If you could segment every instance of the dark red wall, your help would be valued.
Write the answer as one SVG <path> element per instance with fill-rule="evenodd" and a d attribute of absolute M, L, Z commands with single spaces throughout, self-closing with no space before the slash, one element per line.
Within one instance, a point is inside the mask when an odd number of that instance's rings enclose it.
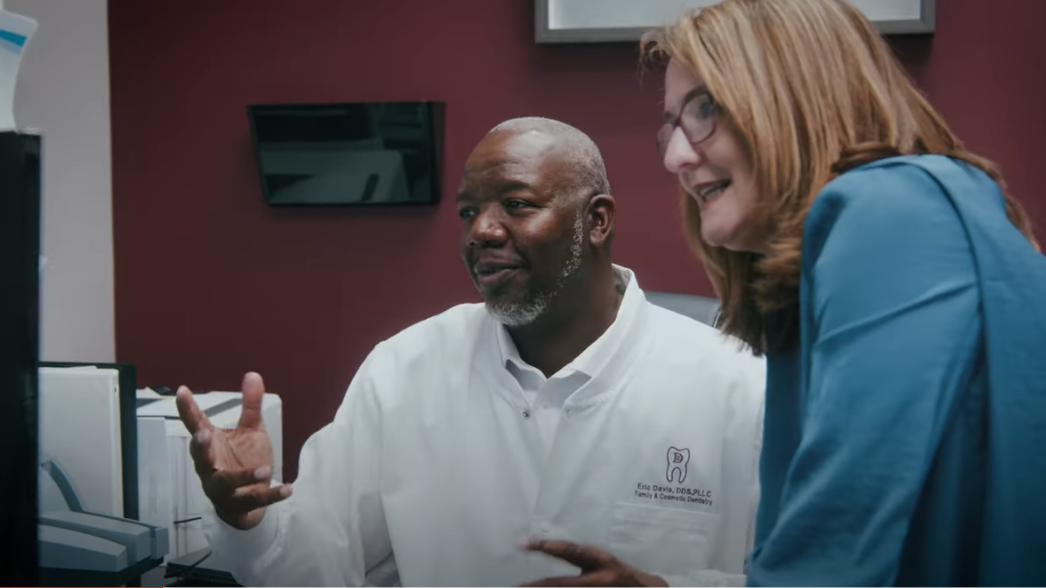
<path fill-rule="evenodd" d="M 477 299 L 455 252 L 459 222 L 452 202 L 462 164 L 475 142 L 500 120 L 526 114 L 560 118 L 588 132 L 603 150 L 619 207 L 617 261 L 637 270 L 644 288 L 710 292 L 701 270 L 687 255 L 679 229 L 673 180 L 662 172 L 652 142 L 659 114 L 660 79 L 640 80 L 634 46 L 535 46 L 532 0 L 457 0 L 453 2 L 312 0 L 298 3 L 270 0 L 231 0 L 191 4 L 172 0 L 110 0 L 117 357 L 139 365 L 141 384 L 182 383 L 205 389 L 237 389 L 242 372 L 257 369 L 284 399 L 285 455 L 292 476 L 303 440 L 331 418 L 355 369 L 376 342 L 453 304 Z M 447 102 L 444 201 L 425 210 L 293 210 L 268 208 L 262 201 L 249 142 L 245 105 L 267 101 L 441 100 Z M 897 45 L 908 66 L 961 136 L 974 148 L 999 161 L 1038 222 L 1046 228 L 1046 198 L 1034 174 L 1041 173 L 1046 129 L 1046 82 L 1041 72 L 1046 56 L 1046 2 L 1039 0 L 939 0 L 937 35 L 931 40 L 902 40 Z"/>

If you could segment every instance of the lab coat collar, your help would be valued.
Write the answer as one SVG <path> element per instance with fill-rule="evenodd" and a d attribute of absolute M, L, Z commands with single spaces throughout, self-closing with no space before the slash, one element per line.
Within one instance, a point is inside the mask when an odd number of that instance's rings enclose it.
<path fill-rule="evenodd" d="M 647 301 L 633 271 L 614 264 L 614 271 L 626 284 L 626 290 L 614 321 L 608 329 L 576 358 L 555 374 L 553 378 L 562 377 L 577 372 L 589 377 L 589 381 L 571 397 L 571 403 L 576 405 L 595 399 L 599 390 L 608 389 L 599 382 L 611 382 L 629 366 L 634 355 L 630 351 L 636 347 L 635 342 L 626 340 L 634 336 L 642 321 L 636 321 L 644 311 Z M 524 370 L 535 370 L 521 358 L 505 326 L 490 317 L 497 343 L 498 353 L 502 370 L 508 378 L 515 379 L 506 368 L 511 363 Z"/>

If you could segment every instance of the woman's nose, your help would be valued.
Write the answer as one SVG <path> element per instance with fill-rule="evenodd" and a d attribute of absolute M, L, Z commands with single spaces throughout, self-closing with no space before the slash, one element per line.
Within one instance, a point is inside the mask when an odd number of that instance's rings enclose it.
<path fill-rule="evenodd" d="M 699 153 L 687 138 L 680 128 L 676 128 L 672 134 L 665 148 L 663 156 L 663 163 L 666 170 L 670 173 L 677 175 L 684 169 L 693 167 L 699 165 L 702 159 Z"/>

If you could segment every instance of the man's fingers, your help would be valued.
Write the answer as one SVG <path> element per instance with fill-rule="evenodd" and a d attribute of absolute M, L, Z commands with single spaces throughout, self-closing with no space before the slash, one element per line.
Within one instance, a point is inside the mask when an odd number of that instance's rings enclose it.
<path fill-rule="evenodd" d="M 189 443 L 189 448 L 190 454 L 193 459 L 197 473 L 201 476 L 201 479 L 208 477 L 217 469 L 216 459 L 213 447 L 214 431 L 209 428 L 204 428 L 193 435 Z"/>
<path fill-rule="evenodd" d="M 242 410 L 238 427 L 243 428 L 256 429 L 262 426 L 262 409 L 265 390 L 262 377 L 257 372 L 249 372 L 244 377 L 242 384 Z"/>
<path fill-rule="evenodd" d="M 524 545 L 527 550 L 541 552 L 568 562 L 580 568 L 584 571 L 588 571 L 616 564 L 615 558 L 602 550 L 594 547 L 580 545 L 569 541 L 553 540 L 531 540 Z"/>
<path fill-rule="evenodd" d="M 548 587 L 571 586 L 577 586 L 576 582 L 580 580 L 581 576 L 562 576 L 558 577 L 551 577 L 531 582 L 518 585 L 524 587 Z"/>
<path fill-rule="evenodd" d="M 268 466 L 258 467 L 260 468 L 220 471 L 215 471 L 211 477 L 211 483 L 217 491 L 232 494 L 242 487 L 268 482 L 272 474 L 272 468 Z"/>
<path fill-rule="evenodd" d="M 572 576 L 563 576 L 546 578 L 532 582 L 523 584 L 520 586 L 529 587 L 600 587 L 617 585 L 616 580 L 611 573 L 600 571 L 601 572 Z"/>
<path fill-rule="evenodd" d="M 180 419 L 186 427 L 189 433 L 194 436 L 199 432 L 205 429 L 213 428 L 207 416 L 199 408 L 195 401 L 191 392 L 186 386 L 180 386 L 176 395 L 176 405 L 179 413 Z"/>
<path fill-rule="evenodd" d="M 601 570 L 594 573 L 581 575 L 575 579 L 573 586 L 584 587 L 601 587 L 622 585 L 627 586 L 639 585 L 629 580 L 624 583 L 620 582 L 618 576 L 612 570 Z"/>
<path fill-rule="evenodd" d="M 260 486 L 243 488 L 239 489 L 229 502 L 234 502 L 236 510 L 244 513 L 271 505 L 286 499 L 292 494 L 292 487 L 288 484 L 282 484 L 282 485 L 271 487 Z"/>
<path fill-rule="evenodd" d="M 575 565 L 582 570 L 582 575 L 552 577 L 525 584 L 523 586 L 608 586 L 618 584 L 620 579 L 615 576 L 615 570 L 622 569 L 615 558 L 601 549 L 567 541 L 553 540 L 530 540 L 524 544 L 525 549 L 544 553 Z"/>

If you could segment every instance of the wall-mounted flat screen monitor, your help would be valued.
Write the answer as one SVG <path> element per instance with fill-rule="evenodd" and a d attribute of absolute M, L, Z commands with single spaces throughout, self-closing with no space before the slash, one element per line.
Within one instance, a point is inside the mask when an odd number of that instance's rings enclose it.
<path fill-rule="evenodd" d="M 391 205 L 434 204 L 440 199 L 441 157 L 444 104 L 437 102 L 366 102 L 361 103 L 265 104 L 247 106 L 251 135 L 265 201 L 272 206 L 345 205 Z"/>

